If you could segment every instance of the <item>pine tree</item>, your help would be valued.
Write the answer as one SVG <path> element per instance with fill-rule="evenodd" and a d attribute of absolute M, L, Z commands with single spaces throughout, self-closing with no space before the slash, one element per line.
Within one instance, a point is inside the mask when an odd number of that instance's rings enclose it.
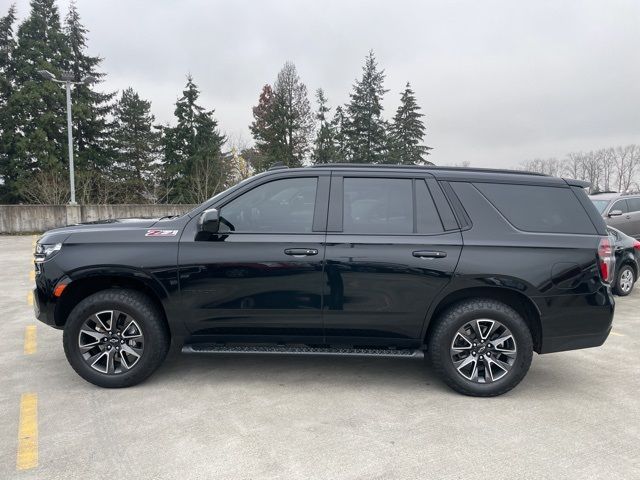
<path fill-rule="evenodd" d="M 157 161 L 159 153 L 159 134 L 154 128 L 155 119 L 151 111 L 151 103 L 143 99 L 131 88 L 127 88 L 122 94 L 114 109 L 114 117 L 113 140 L 116 150 L 114 176 L 121 187 L 121 191 L 127 198 L 127 202 L 158 202 L 155 177 L 157 170 Z"/>
<path fill-rule="evenodd" d="M 423 114 L 419 113 L 420 109 L 416 101 L 415 95 L 408 81 L 405 89 L 401 95 L 401 102 L 395 114 L 391 128 L 390 141 L 390 152 L 388 163 L 405 164 L 432 164 L 423 157 L 429 154 L 430 147 L 421 144 L 425 134 L 425 126 L 422 120 Z"/>
<path fill-rule="evenodd" d="M 331 127 L 334 135 L 334 154 L 335 158 L 334 161 L 338 163 L 349 161 L 349 148 L 347 136 L 348 123 L 348 119 L 342 106 L 337 106 L 331 123 Z"/>
<path fill-rule="evenodd" d="M 226 172 L 221 153 L 221 148 L 226 139 L 219 131 L 217 122 L 213 117 L 214 110 L 207 110 L 197 103 L 200 93 L 191 76 L 189 74 L 183 95 L 176 103 L 174 114 L 177 120 L 176 127 L 164 127 L 163 145 L 165 160 L 165 181 L 171 185 L 172 192 L 169 201 L 190 203 L 204 200 L 221 190 L 226 185 Z"/>
<path fill-rule="evenodd" d="M 318 109 L 315 117 L 318 123 L 318 128 L 314 144 L 314 149 L 312 155 L 312 162 L 315 164 L 324 164 L 337 161 L 336 160 L 335 134 L 332 123 L 327 120 L 327 115 L 331 109 L 327 106 L 327 100 L 322 89 L 320 87 L 316 92 L 316 100 L 318 105 Z"/>
<path fill-rule="evenodd" d="M 313 118 L 305 84 L 299 78 L 295 65 L 288 61 L 279 73 L 272 89 L 268 85 L 263 88 L 258 106 L 254 108 L 254 121 L 250 127 L 260 153 L 264 155 L 266 161 L 262 168 L 267 168 L 274 163 L 281 162 L 290 167 L 301 166 L 307 157 L 310 149 L 310 139 L 313 128 Z"/>
<path fill-rule="evenodd" d="M 16 44 L 13 27 L 16 19 L 16 11 L 15 4 L 10 6 L 6 16 L 0 18 L 0 180 L 0 201 L 4 203 L 12 200 L 12 195 L 7 191 L 15 180 L 15 173 L 10 170 L 11 141 L 14 135 L 11 129 L 11 116 L 8 110 L 7 105 L 10 96 L 14 86 L 13 81 L 12 60 Z"/>
<path fill-rule="evenodd" d="M 263 171 L 269 168 L 269 166 L 277 161 L 277 149 L 278 143 L 273 126 L 274 106 L 274 93 L 272 87 L 268 84 L 263 86 L 259 98 L 258 105 L 252 108 L 254 120 L 250 126 L 250 130 L 256 143 L 255 152 L 251 152 L 251 156 L 253 167 L 258 171 Z"/>
<path fill-rule="evenodd" d="M 64 90 L 56 83 L 44 80 L 38 74 L 38 70 L 45 69 L 57 75 L 68 69 L 69 50 L 66 38 L 61 28 L 59 14 L 54 0 L 31 0 L 31 15 L 20 25 L 17 35 L 17 44 L 12 56 L 14 87 L 6 106 L 11 122 L 6 127 L 3 143 L 4 148 L 10 152 L 5 172 L 7 194 L 17 200 L 24 199 L 29 193 L 36 174 L 45 172 L 58 179 L 65 175 L 67 154 L 66 139 L 66 107 Z M 56 201 L 65 201 L 63 192 Z"/>
<path fill-rule="evenodd" d="M 382 98 L 387 91 L 383 86 L 385 76 L 383 70 L 378 70 L 377 63 L 373 51 L 370 51 L 365 60 L 362 78 L 354 84 L 353 91 L 350 95 L 350 103 L 346 106 L 349 119 L 346 134 L 350 160 L 354 162 L 371 163 L 381 163 L 385 160 L 387 151 L 387 125 L 382 116 Z"/>
<path fill-rule="evenodd" d="M 112 101 L 116 93 L 102 93 L 94 91 L 91 85 L 79 85 L 73 88 L 73 130 L 76 165 L 79 175 L 84 171 L 94 175 L 96 169 L 101 169 L 107 167 L 113 154 L 109 150 L 110 125 L 107 119 L 113 108 Z M 103 58 L 90 56 L 86 53 L 87 43 L 87 29 L 81 24 L 80 17 L 74 2 L 71 1 L 65 23 L 65 30 L 70 50 L 70 71 L 73 75 L 75 81 L 80 81 L 87 76 L 91 76 L 99 80 L 106 75 L 98 71 Z"/>

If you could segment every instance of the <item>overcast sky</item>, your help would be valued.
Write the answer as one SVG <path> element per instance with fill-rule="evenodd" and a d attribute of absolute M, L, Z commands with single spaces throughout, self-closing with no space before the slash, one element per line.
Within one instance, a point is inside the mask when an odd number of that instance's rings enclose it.
<path fill-rule="evenodd" d="M 281 0 L 212 1 L 202 0 L 76 0 L 83 23 L 89 30 L 89 53 L 102 56 L 106 80 L 101 89 L 118 90 L 131 86 L 151 102 L 158 122 L 172 121 L 173 106 L 190 71 L 202 92 L 201 103 L 213 109 L 224 133 L 250 141 L 251 107 L 256 104 L 261 86 L 273 82 L 284 61 L 292 60 L 310 91 L 323 87 L 332 107 L 346 102 L 354 80 L 359 77 L 365 55 L 372 48 L 386 74 L 385 117 L 392 118 L 405 82 L 410 81 L 426 116 L 427 132 L 425 142 L 434 148 L 431 158 L 436 164 L 454 164 L 467 161 L 476 166 L 515 166 L 523 160 L 539 157 L 562 157 L 569 152 L 640 142 L 640 1 L 634 0 L 429 1 Z M 28 15 L 28 0 L 17 0 L 20 17 Z M 58 1 L 63 18 L 69 1 Z M 0 0 L 7 8 L 11 0 Z"/>

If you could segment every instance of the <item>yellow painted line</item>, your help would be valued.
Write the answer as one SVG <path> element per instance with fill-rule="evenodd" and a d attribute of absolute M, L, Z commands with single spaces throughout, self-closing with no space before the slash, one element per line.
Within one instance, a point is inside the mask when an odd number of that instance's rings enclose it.
<path fill-rule="evenodd" d="M 35 272 L 34 270 L 30 270 L 29 275 L 29 277 L 31 281 L 35 281 Z"/>
<path fill-rule="evenodd" d="M 624 337 L 625 336 L 627 335 L 621 334 L 613 331 L 609 333 L 611 334 L 611 335 Z"/>
<path fill-rule="evenodd" d="M 36 326 L 34 325 L 30 325 L 25 327 L 24 348 L 24 354 L 30 355 L 36 353 L 37 349 L 37 345 Z"/>
<path fill-rule="evenodd" d="M 34 299 L 33 296 L 33 292 L 31 291 L 29 291 L 27 295 L 27 303 L 31 306 L 33 306 Z"/>
<path fill-rule="evenodd" d="M 38 237 L 37 235 L 33 235 L 32 238 L 32 247 L 36 248 L 35 247 L 37 242 Z"/>
<path fill-rule="evenodd" d="M 17 470 L 25 470 L 34 468 L 38 466 L 38 436 L 37 413 L 37 394 L 33 393 L 27 393 L 21 395 L 18 440 L 18 446 L 16 466 Z"/>

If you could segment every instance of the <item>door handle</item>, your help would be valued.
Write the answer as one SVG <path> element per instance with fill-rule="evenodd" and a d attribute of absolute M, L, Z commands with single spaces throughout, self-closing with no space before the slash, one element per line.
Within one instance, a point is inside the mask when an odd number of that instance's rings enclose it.
<path fill-rule="evenodd" d="M 414 257 L 421 258 L 445 258 L 447 255 L 447 253 L 442 251 L 430 251 L 423 250 L 419 251 L 413 251 L 412 254 Z"/>
<path fill-rule="evenodd" d="M 319 254 L 317 249 L 303 248 L 287 248 L 283 251 L 286 255 L 295 256 L 311 256 Z"/>

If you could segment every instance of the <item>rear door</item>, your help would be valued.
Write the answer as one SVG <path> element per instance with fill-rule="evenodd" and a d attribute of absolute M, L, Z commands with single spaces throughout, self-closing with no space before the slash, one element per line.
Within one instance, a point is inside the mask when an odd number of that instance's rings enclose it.
<path fill-rule="evenodd" d="M 431 177 L 397 174 L 391 176 L 374 172 L 335 172 L 332 176 L 325 259 L 323 316 L 327 343 L 374 344 L 412 344 L 419 338 L 427 310 L 434 298 L 451 279 L 461 252 L 462 240 L 453 214 L 436 181 Z"/>

